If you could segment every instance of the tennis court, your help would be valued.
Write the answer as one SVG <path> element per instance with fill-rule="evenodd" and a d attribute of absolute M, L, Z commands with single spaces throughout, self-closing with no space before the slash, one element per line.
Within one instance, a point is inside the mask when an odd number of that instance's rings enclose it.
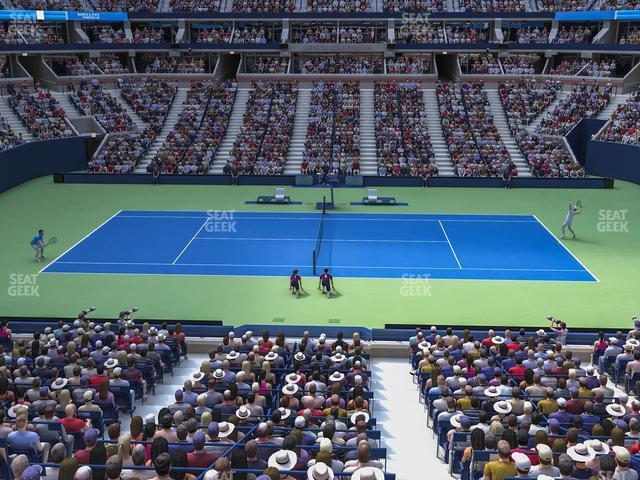
<path fill-rule="evenodd" d="M 314 268 L 314 253 L 318 271 L 329 266 L 334 276 L 361 278 L 399 278 L 417 276 L 443 279 L 575 281 L 587 282 L 598 281 L 588 270 L 534 215 L 375 214 L 307 213 L 210 211 L 119 211 L 43 269 L 42 273 L 268 276 L 287 276 L 297 267 L 303 276 L 312 275 Z"/>

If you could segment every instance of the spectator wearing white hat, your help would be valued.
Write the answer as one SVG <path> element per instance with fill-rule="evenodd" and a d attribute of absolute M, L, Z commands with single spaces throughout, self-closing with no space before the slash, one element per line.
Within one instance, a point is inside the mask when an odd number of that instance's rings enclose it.
<path fill-rule="evenodd" d="M 541 475 L 547 475 L 553 478 L 560 476 L 560 472 L 558 468 L 553 465 L 553 453 L 550 447 L 547 444 L 541 443 L 535 446 L 540 463 L 532 467 L 528 474 L 532 477 L 537 478 Z"/>
<path fill-rule="evenodd" d="M 593 471 L 585 465 L 594 459 L 596 455 L 595 451 L 588 445 L 584 443 L 579 443 L 566 449 L 567 450 L 567 455 L 575 462 L 573 470 L 571 475 L 576 478 L 581 479 L 587 479 L 594 475 Z"/>
<path fill-rule="evenodd" d="M 522 478 L 529 478 L 530 474 L 531 466 L 531 462 L 529 458 L 526 454 L 519 452 L 515 452 L 512 454 L 512 458 L 516 467 L 517 473 L 517 477 Z"/>

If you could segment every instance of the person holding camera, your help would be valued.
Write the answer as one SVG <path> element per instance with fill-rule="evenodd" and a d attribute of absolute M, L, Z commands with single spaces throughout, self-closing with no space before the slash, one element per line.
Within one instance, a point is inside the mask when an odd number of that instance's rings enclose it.
<path fill-rule="evenodd" d="M 569 332 L 565 322 L 559 320 L 552 317 L 551 315 L 546 318 L 551 322 L 550 326 L 550 330 L 556 334 L 556 338 L 555 343 L 562 345 L 566 345 L 566 339 Z"/>

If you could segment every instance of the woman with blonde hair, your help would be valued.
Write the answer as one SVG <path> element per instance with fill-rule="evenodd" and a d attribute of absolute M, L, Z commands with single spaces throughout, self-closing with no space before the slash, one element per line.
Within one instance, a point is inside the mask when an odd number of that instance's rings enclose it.
<path fill-rule="evenodd" d="M 58 392 L 58 408 L 63 409 L 68 405 L 71 403 L 71 395 L 70 390 L 66 389 L 63 389 Z"/>
<path fill-rule="evenodd" d="M 244 360 L 241 366 L 241 370 L 245 373 L 245 377 L 248 382 L 252 382 L 253 378 L 251 370 L 251 364 L 248 360 Z"/>
<path fill-rule="evenodd" d="M 200 371 L 205 374 L 205 378 L 208 378 L 211 373 L 211 365 L 209 361 L 208 360 L 204 360 L 203 362 L 202 360 L 200 367 Z"/>
<path fill-rule="evenodd" d="M 118 439 L 118 455 L 121 459 L 123 465 L 135 465 L 131 456 L 131 436 L 128 434 L 125 435 L 121 435 Z"/>
<path fill-rule="evenodd" d="M 126 366 L 127 364 L 127 352 L 124 350 L 119 350 L 117 353 L 118 366 Z"/>
<path fill-rule="evenodd" d="M 201 414 L 200 422 L 202 427 L 205 431 L 205 434 L 208 426 L 212 421 L 212 414 L 209 412 L 205 412 Z"/>
<path fill-rule="evenodd" d="M 352 342 L 349 346 L 349 351 L 352 352 L 356 350 L 356 348 L 360 347 L 363 354 L 366 350 L 364 343 L 362 343 L 361 338 L 359 332 L 354 332 L 352 336 Z"/>
<path fill-rule="evenodd" d="M 76 353 L 76 343 L 72 341 L 68 341 L 70 342 L 67 342 L 66 351 L 66 356 L 69 357 L 73 354 Z"/>
<path fill-rule="evenodd" d="M 504 427 L 502 423 L 496 420 L 495 420 L 490 423 L 489 430 L 489 432 L 495 434 L 493 435 L 500 436 L 504 431 Z"/>

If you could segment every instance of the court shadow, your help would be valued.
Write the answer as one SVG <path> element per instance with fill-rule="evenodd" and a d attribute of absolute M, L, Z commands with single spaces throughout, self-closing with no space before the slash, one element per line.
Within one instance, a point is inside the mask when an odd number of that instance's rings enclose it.
<path fill-rule="evenodd" d="M 342 297 L 342 294 L 340 293 L 336 290 L 332 290 L 330 299 L 334 299 Z"/>

